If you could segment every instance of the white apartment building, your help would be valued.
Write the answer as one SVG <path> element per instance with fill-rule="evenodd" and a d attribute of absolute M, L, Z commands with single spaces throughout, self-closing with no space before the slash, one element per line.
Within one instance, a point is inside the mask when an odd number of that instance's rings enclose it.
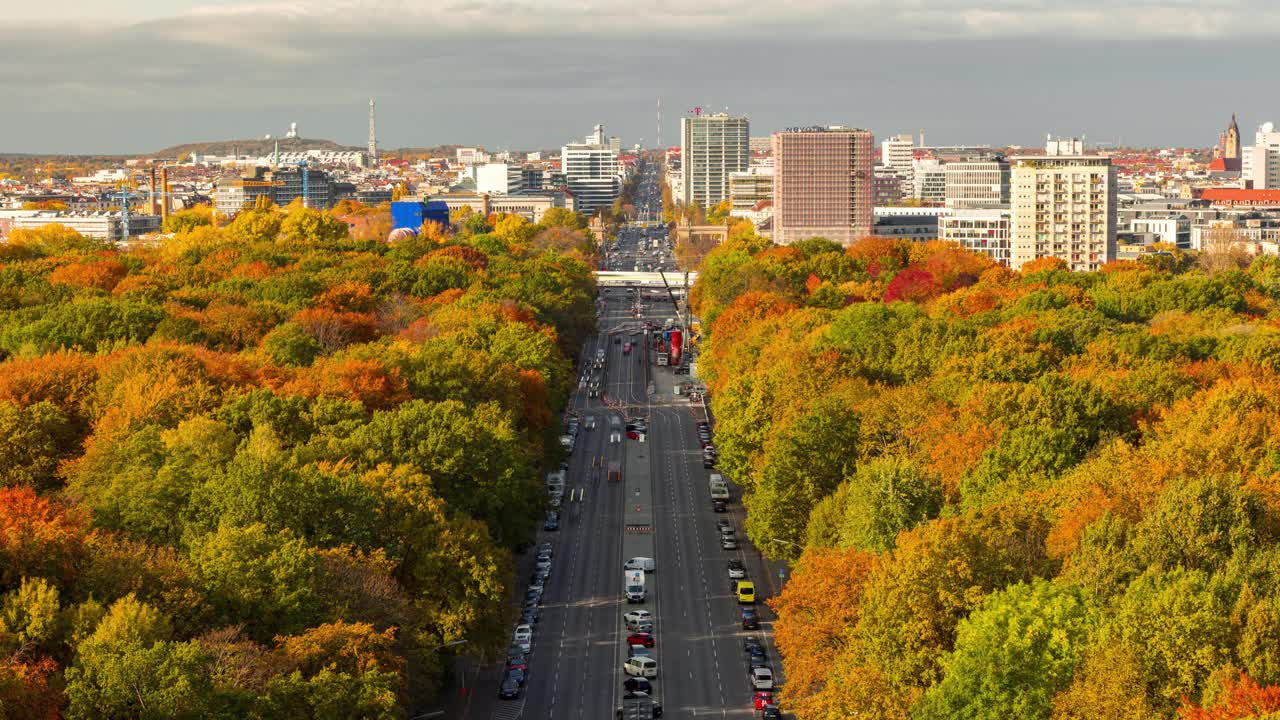
<path fill-rule="evenodd" d="M 686 204 L 696 203 L 708 211 L 730 197 L 729 179 L 731 173 L 747 171 L 750 159 L 748 121 L 746 117 L 736 117 L 721 113 L 681 118 L 681 159 L 684 176 L 678 200 Z"/>
<path fill-rule="evenodd" d="M 1009 207 L 1003 208 L 970 208 L 954 210 L 952 214 L 939 218 L 938 236 L 940 240 L 957 243 L 965 249 L 986 254 L 1002 265 L 1009 266 L 1012 262 L 1011 238 L 1012 232 L 1012 213 Z"/>
<path fill-rule="evenodd" d="M 577 211 L 588 216 L 603 208 L 609 208 L 620 193 L 622 177 L 622 168 L 618 160 L 618 151 L 610 148 L 601 125 L 596 125 L 592 134 L 581 143 L 571 143 L 562 147 L 561 162 L 567 188 L 574 195 Z"/>
<path fill-rule="evenodd" d="M 488 154 L 481 148 L 468 147 L 466 148 L 456 148 L 456 160 L 457 164 L 470 165 L 480 164 L 488 162 L 490 158 Z"/>
<path fill-rule="evenodd" d="M 522 165 L 507 163 L 486 163 L 475 168 L 475 179 L 477 192 L 504 195 L 520 192 L 524 187 L 524 175 Z"/>
<path fill-rule="evenodd" d="M 914 161 L 914 142 L 911 134 L 900 134 L 881 141 L 881 164 L 886 167 L 895 169 L 901 175 L 911 179 Z"/>
<path fill-rule="evenodd" d="M 1012 237 L 1010 265 L 1015 269 L 1036 258 L 1049 256 L 1061 258 L 1074 270 L 1091 271 L 1116 258 L 1117 187 L 1115 169 L 1107 157 L 1078 155 L 1048 155 L 1044 156 L 1020 156 L 1012 158 Z"/>
<path fill-rule="evenodd" d="M 1010 168 L 1008 163 L 1002 160 L 964 160 L 946 163 L 943 167 L 944 183 L 944 202 L 947 207 L 960 208 L 975 208 L 1009 205 L 1010 181 Z"/>
<path fill-rule="evenodd" d="M 771 201 L 773 196 L 773 167 L 752 166 L 743 172 L 734 172 L 729 174 L 729 197 L 732 207 L 730 215 L 737 217 L 752 217 L 756 206 L 763 201 Z"/>
<path fill-rule="evenodd" d="M 1267 122 L 1260 127 L 1255 136 L 1255 142 L 1253 146 L 1245 148 L 1242 154 L 1242 176 L 1251 181 L 1253 189 L 1280 189 L 1280 133 L 1272 122 Z"/>
<path fill-rule="evenodd" d="M 38 212 L 38 213 L 12 218 L 10 229 L 37 230 L 46 226 L 56 224 L 73 230 L 86 237 L 114 241 L 124 240 L 122 215 L 118 212 L 83 214 L 52 212 Z M 131 237 L 158 232 L 161 228 L 161 217 L 157 215 L 130 214 L 129 233 Z"/>
<path fill-rule="evenodd" d="M 931 158 L 913 161 L 912 178 L 913 197 L 927 204 L 945 204 L 945 167 L 941 161 Z"/>

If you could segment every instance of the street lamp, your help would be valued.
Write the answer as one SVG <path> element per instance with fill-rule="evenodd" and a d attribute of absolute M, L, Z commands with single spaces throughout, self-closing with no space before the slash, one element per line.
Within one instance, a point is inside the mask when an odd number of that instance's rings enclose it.
<path fill-rule="evenodd" d="M 778 538 L 771 538 L 772 542 L 774 542 L 789 545 L 798 548 L 803 551 L 805 547 L 794 542 Z"/>
<path fill-rule="evenodd" d="M 461 639 L 459 640 L 453 641 L 441 644 L 436 646 L 432 648 L 429 652 L 435 652 L 441 649 L 448 647 L 453 647 L 468 643 L 468 639 Z"/>

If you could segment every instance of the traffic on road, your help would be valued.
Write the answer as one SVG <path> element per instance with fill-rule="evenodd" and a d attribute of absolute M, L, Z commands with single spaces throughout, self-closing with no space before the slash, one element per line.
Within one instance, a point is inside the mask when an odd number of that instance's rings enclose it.
<path fill-rule="evenodd" d="M 502 663 L 485 669 L 495 692 L 469 706 L 468 716 L 483 720 L 641 720 L 703 716 L 781 718 L 773 693 L 783 683 L 771 639 L 773 615 L 763 601 L 777 591 L 760 555 L 738 533 L 743 517 L 736 488 L 718 471 L 713 419 L 707 413 L 705 391 L 691 374 L 697 359 L 680 295 L 651 287 L 601 288 L 598 304 L 598 334 L 581 350 L 578 388 L 567 411 L 560 441 L 567 460 L 546 477 L 546 512 L 538 543 L 519 559 L 526 582 L 513 616 L 509 646 Z M 605 268 L 669 271 L 677 269 L 666 225 L 638 221 L 624 227 L 604 253 Z M 659 180 L 653 168 L 643 168 L 635 199 L 646 217 L 661 217 Z"/>

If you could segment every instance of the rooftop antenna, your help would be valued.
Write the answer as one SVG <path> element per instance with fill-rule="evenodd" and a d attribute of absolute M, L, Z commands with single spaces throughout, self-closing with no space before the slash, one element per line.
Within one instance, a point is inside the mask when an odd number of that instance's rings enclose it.
<path fill-rule="evenodd" d="M 370 98 L 369 103 L 369 126 L 368 149 L 368 155 L 371 162 L 377 161 L 377 147 L 375 125 L 375 103 L 374 99 Z"/>

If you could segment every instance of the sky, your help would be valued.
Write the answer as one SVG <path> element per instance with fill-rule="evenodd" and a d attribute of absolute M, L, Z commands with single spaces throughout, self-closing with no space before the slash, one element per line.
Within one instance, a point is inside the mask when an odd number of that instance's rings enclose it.
<path fill-rule="evenodd" d="M 302 136 L 362 146 L 367 138 L 368 98 L 377 100 L 379 146 L 482 145 L 491 150 L 552 148 L 587 134 L 597 122 L 628 146 L 657 141 L 656 104 L 662 98 L 662 144 L 678 144 L 679 117 L 695 107 L 747 115 L 754 136 L 798 125 L 840 124 L 871 129 L 878 136 L 925 130 L 927 144 L 1040 144 L 1047 133 L 1141 146 L 1210 146 L 1235 111 L 1246 143 L 1259 123 L 1279 118 L 1273 42 L 1280 27 L 1280 3 L 1266 0 L 515 0 L 0 0 L 0 152 L 143 154 L 181 143 L 282 135 L 295 121 Z"/>

